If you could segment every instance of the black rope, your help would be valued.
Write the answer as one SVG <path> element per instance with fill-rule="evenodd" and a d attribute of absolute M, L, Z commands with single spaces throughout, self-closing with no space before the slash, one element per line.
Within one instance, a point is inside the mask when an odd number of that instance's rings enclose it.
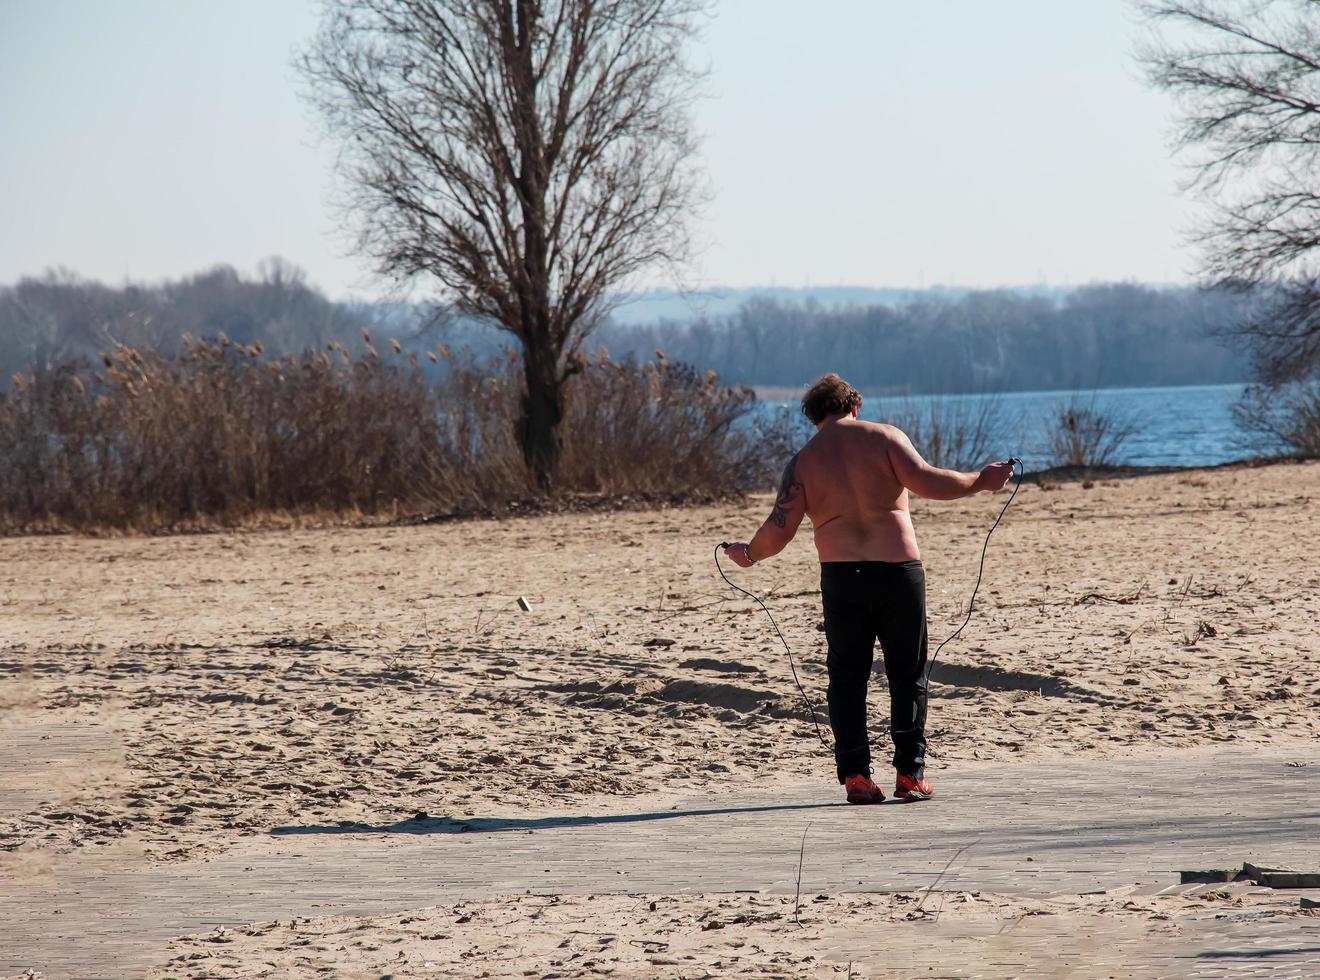
<path fill-rule="evenodd" d="M 1020 488 L 1025 469 L 1020 459 L 1013 457 L 1008 461 L 1013 463 L 1016 474 L 1015 486 L 986 535 L 981 554 L 977 577 L 969 602 L 966 617 L 958 629 L 939 644 L 929 661 L 926 674 L 928 682 L 940 653 L 946 645 L 961 634 L 970 621 L 983 575 L 986 556 L 991 536 L 1000 523 Z M 726 542 L 716 546 L 714 553 L 717 570 L 727 585 L 755 601 L 766 614 L 787 654 L 795 683 L 806 707 L 820 741 L 827 750 L 831 749 L 830 744 L 824 737 L 817 719 L 816 711 L 809 699 L 800 681 L 791 650 L 772 613 L 762 599 L 731 581 L 723 569 L 719 559 L 720 551 L 731 546 Z"/>
<path fill-rule="evenodd" d="M 987 534 L 982 549 L 976 582 L 970 598 L 966 617 L 958 629 L 939 644 L 927 667 L 926 678 L 928 683 L 937 660 L 944 646 L 960 635 L 971 619 L 975 600 L 982 580 L 986 555 L 991 536 L 1002 520 L 1020 487 L 1024 468 L 1020 459 L 1013 457 L 1008 461 L 1014 464 L 1017 475 L 1014 488 Z"/>
<path fill-rule="evenodd" d="M 730 587 L 752 599 L 761 607 L 768 617 L 787 653 L 793 677 L 815 728 L 818 738 L 827 750 L 832 751 L 832 746 L 824 737 L 817 718 L 816 711 L 809 699 L 799 679 L 792 653 L 773 615 L 762 599 L 732 582 L 724 571 L 720 562 L 720 551 L 729 547 L 727 542 L 715 546 L 715 564 L 721 576 Z"/>

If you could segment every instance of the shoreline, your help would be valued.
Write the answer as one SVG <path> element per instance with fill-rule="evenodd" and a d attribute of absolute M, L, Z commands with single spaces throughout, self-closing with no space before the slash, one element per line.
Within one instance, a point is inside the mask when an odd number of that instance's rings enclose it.
<path fill-rule="evenodd" d="M 859 388 L 864 398 L 883 399 L 942 399 L 967 399 L 1026 396 L 1070 396 L 1108 392 L 1143 392 L 1245 388 L 1253 384 L 1250 380 L 1224 382 L 1178 384 L 1170 385 L 1117 385 L 1070 389 L 1009 389 L 989 391 L 925 392 L 913 392 L 907 389 Z M 801 398 L 808 385 L 794 386 L 744 384 L 757 394 L 758 399 L 772 401 L 795 401 Z"/>
<path fill-rule="evenodd" d="M 645 513 L 696 509 L 724 504 L 744 503 L 774 491 L 769 485 L 762 491 L 750 491 L 728 496 L 705 494 L 575 494 L 518 500 L 479 511 L 377 515 L 316 512 L 265 514 L 229 524 L 201 518 L 195 523 L 145 530 L 132 528 L 72 529 L 59 527 L 0 531 L 0 541 L 56 537 L 96 539 L 189 537 L 222 534 L 258 534 L 310 530 L 394 528 L 476 523 L 497 523 L 528 518 L 545 518 L 569 514 Z M 1059 485 L 1183 474 L 1207 473 L 1305 465 L 1318 461 L 1316 456 L 1285 455 L 1253 457 L 1213 464 L 1188 466 L 1149 466 L 1115 465 L 1092 467 L 1055 466 L 1023 471 L 1022 482 L 1052 489 Z"/>

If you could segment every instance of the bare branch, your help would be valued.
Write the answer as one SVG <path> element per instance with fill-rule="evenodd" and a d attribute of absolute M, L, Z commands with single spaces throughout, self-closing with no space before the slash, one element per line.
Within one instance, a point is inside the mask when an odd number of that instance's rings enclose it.
<path fill-rule="evenodd" d="M 1320 253 L 1320 3 L 1315 0 L 1258 0 L 1242 4 L 1221 0 L 1156 0 L 1139 4 L 1156 30 L 1141 56 L 1152 84 L 1174 94 L 1182 110 L 1177 145 L 1192 167 L 1191 187 L 1199 191 L 1211 207 L 1194 240 L 1202 249 L 1202 275 L 1209 283 L 1259 293 L 1255 311 L 1237 331 L 1251 344 L 1259 378 L 1273 384 L 1320 372 L 1320 287 L 1316 278 Z"/>

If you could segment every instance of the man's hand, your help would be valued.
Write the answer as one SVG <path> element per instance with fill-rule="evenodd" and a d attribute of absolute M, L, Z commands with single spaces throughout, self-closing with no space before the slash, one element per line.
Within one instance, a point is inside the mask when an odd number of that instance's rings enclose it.
<path fill-rule="evenodd" d="M 748 544 L 744 543 L 735 543 L 729 545 L 724 549 L 726 553 L 734 563 L 743 568 L 748 568 L 755 564 L 750 558 L 748 554 Z"/>
<path fill-rule="evenodd" d="M 1014 463 L 1010 461 L 1000 461 L 988 465 L 981 470 L 974 488 L 975 492 L 986 491 L 995 492 L 1003 488 L 1014 473 Z"/>

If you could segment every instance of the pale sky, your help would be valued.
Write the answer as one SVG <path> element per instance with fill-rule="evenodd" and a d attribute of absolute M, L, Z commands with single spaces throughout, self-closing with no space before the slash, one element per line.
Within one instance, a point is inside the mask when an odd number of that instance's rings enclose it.
<path fill-rule="evenodd" d="M 1145 89 L 1131 53 L 1140 28 L 1127 1 L 976 0 L 721 0 L 697 58 L 711 67 L 710 97 L 697 118 L 714 198 L 696 225 L 708 245 L 689 270 L 689 286 L 986 286 L 1126 280 L 1185 282 L 1193 266 L 1181 235 L 1195 211 L 1177 189 L 1182 171 L 1167 151 L 1172 108 L 1164 95 Z M 320 141 L 318 123 L 300 100 L 290 55 L 315 29 L 319 7 L 307 0 L 0 0 L 0 284 L 58 265 L 112 283 L 177 276 L 223 262 L 251 272 L 262 258 L 277 254 L 307 269 L 311 281 L 336 296 L 377 294 L 366 263 L 348 254 L 333 211 L 332 144 Z"/>

